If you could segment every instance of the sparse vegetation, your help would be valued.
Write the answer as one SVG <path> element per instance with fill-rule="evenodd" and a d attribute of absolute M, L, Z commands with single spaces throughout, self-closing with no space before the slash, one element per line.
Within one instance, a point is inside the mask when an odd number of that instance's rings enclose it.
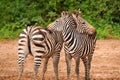
<path fill-rule="evenodd" d="M 69 11 L 76 10 L 80 9 L 82 12 L 81 16 L 84 18 L 92 25 L 97 29 L 97 38 L 100 39 L 104 39 L 111 38 L 113 39 L 120 38 L 120 1 L 118 0 L 97 0 L 99 1 L 93 0 L 78 0 L 80 1 L 74 0 L 44 0 L 46 1 L 42 0 L 0 0 L 0 39 L 13 39 L 17 38 L 22 29 L 26 27 L 28 25 L 38 25 L 44 27 L 45 27 L 51 22 L 56 19 L 60 16 L 61 11 L 65 10 Z"/>

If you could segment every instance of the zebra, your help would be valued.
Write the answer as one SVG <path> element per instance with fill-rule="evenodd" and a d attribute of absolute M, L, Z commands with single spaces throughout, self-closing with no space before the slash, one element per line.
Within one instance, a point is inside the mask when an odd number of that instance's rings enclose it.
<path fill-rule="evenodd" d="M 88 22 L 81 17 L 79 16 L 79 12 L 73 12 L 69 13 L 65 11 L 64 10 L 61 14 L 62 20 L 60 17 L 49 26 L 53 26 L 51 28 L 57 31 L 61 31 L 62 33 L 63 38 L 64 42 L 65 59 L 66 60 L 67 70 L 67 80 L 70 80 L 70 72 L 71 66 L 70 68 L 71 63 L 71 59 L 74 58 L 75 62 L 76 65 L 75 70 L 77 76 L 77 80 L 79 80 L 80 79 L 79 74 L 79 66 L 80 60 L 81 58 L 85 67 L 85 80 L 90 80 L 90 72 L 92 57 L 94 52 L 96 41 L 96 36 L 97 32 L 96 32 L 95 28 L 88 24 Z"/>
<path fill-rule="evenodd" d="M 34 80 L 38 80 L 37 73 L 38 73 L 38 69 L 41 63 L 41 59 L 43 58 L 45 59 L 44 64 L 43 72 L 42 76 L 42 80 L 44 80 L 44 74 L 46 70 L 47 63 L 50 57 L 52 56 L 53 60 L 53 63 L 55 75 L 55 80 L 58 80 L 58 66 L 60 54 L 60 52 L 62 48 L 63 41 L 61 35 L 61 34 L 56 31 L 52 31 L 47 28 L 45 29 L 41 28 L 38 26 L 29 26 L 24 29 L 23 30 L 20 34 L 18 42 L 18 52 L 19 60 L 18 58 L 19 69 L 18 76 L 18 80 L 20 80 L 21 76 L 23 71 L 24 61 L 28 54 L 32 54 L 30 55 L 34 56 Z"/>

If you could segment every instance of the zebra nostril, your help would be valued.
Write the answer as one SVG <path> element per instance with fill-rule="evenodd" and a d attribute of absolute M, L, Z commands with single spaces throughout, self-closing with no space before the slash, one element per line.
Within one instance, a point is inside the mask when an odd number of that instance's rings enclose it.
<path fill-rule="evenodd" d="M 85 24 L 85 22 L 82 22 L 82 24 Z"/>
<path fill-rule="evenodd" d="M 94 27 L 91 27 L 91 31 L 94 33 L 96 31 Z"/>
<path fill-rule="evenodd" d="M 89 31 L 90 29 L 89 34 L 90 35 L 91 35 L 95 33 L 96 31 L 94 27 L 90 27 Z"/>

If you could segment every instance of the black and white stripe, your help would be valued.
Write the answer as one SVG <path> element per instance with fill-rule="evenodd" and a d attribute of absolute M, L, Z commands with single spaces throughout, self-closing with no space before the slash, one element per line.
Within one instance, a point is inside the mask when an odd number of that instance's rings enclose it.
<path fill-rule="evenodd" d="M 34 80 L 38 80 L 37 77 L 37 75 L 38 69 L 41 63 L 41 59 L 44 58 L 45 58 L 44 66 L 43 71 L 42 79 L 44 79 L 44 73 L 46 72 L 47 64 L 48 61 L 51 56 L 53 57 L 53 61 L 55 76 L 55 80 L 58 80 L 58 65 L 60 54 L 60 52 L 62 48 L 63 41 L 61 35 L 61 34 L 56 31 L 52 31 L 46 28 L 47 29 L 43 29 L 39 27 L 29 26 L 21 32 L 18 43 L 18 48 L 19 64 L 19 71 L 18 80 L 20 80 L 21 74 L 22 76 L 23 68 L 24 61 L 28 54 L 30 54 L 34 56 Z"/>
<path fill-rule="evenodd" d="M 81 58 L 84 64 L 85 68 L 85 80 L 89 80 L 90 78 L 90 72 L 91 62 L 95 46 L 96 40 L 96 30 L 87 23 L 87 20 L 85 23 L 84 21 L 86 20 L 82 19 L 84 23 L 85 24 L 81 24 L 80 22 L 81 18 L 77 15 L 76 16 L 75 12 L 72 13 L 62 12 L 62 17 L 58 19 L 54 22 L 53 22 L 51 26 L 53 26 L 50 28 L 54 28 L 53 29 L 58 31 L 62 31 L 62 34 L 64 42 L 64 49 L 66 54 L 65 55 L 67 67 L 67 79 L 70 80 L 70 71 L 71 59 L 74 58 L 75 60 L 76 66 L 75 70 L 77 75 L 77 80 L 81 79 L 79 77 L 79 66 L 80 58 Z"/>

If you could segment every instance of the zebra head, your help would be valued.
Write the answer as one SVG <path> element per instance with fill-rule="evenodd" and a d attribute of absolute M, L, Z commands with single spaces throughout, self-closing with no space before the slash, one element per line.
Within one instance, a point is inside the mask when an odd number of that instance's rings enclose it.
<path fill-rule="evenodd" d="M 85 19 L 80 16 L 80 13 L 82 12 L 78 11 L 74 11 L 70 13 L 72 14 L 72 15 L 75 20 L 76 20 L 77 24 L 77 30 L 81 33 L 87 33 L 89 35 L 95 34 L 96 32 L 95 28 L 88 23 Z"/>
<path fill-rule="evenodd" d="M 67 29 L 70 28 L 71 30 L 75 30 L 77 28 L 77 24 L 75 19 L 74 19 L 72 14 L 67 12 L 68 11 L 64 11 L 61 13 L 61 17 L 57 19 L 53 22 L 50 24 L 49 24 L 47 28 L 53 30 L 62 32 L 62 31 Z"/>

